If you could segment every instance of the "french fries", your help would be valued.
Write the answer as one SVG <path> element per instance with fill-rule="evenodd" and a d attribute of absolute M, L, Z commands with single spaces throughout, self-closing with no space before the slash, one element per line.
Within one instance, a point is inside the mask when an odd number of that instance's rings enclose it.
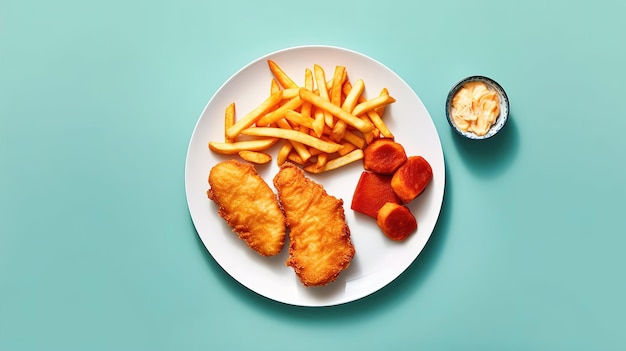
<path fill-rule="evenodd" d="M 272 94 L 261 104 L 254 109 L 249 113 L 241 120 L 236 122 L 230 127 L 226 131 L 226 136 L 228 140 L 234 140 L 241 132 L 243 130 L 251 126 L 261 117 L 268 111 L 273 107 L 279 104 L 281 100 L 282 96 L 282 91 L 278 91 L 277 93 Z"/>
<path fill-rule="evenodd" d="M 324 99 L 317 95 L 305 89 L 300 89 L 300 98 L 323 110 L 333 115 L 362 132 L 365 133 L 373 129 L 373 125 L 367 123 L 350 113 L 342 109 L 340 106 L 334 105 L 329 101 Z"/>
<path fill-rule="evenodd" d="M 296 109 L 302 105 L 302 101 L 299 96 L 295 96 L 283 105 L 273 111 L 268 113 L 264 116 L 258 120 L 256 124 L 260 126 L 264 126 L 269 125 L 276 122 L 284 117 L 286 112 L 290 110 L 292 111 Z"/>
<path fill-rule="evenodd" d="M 318 167 L 317 164 L 312 164 L 305 167 L 304 166 L 304 170 L 311 173 L 320 173 L 332 170 L 339 168 L 363 158 L 364 153 L 362 149 L 356 149 L 351 152 L 343 156 L 327 161 L 323 167 Z"/>
<path fill-rule="evenodd" d="M 276 154 L 276 161 L 279 166 L 288 161 L 298 164 L 306 171 L 312 173 L 322 173 L 340 168 L 363 158 L 363 149 L 376 138 L 381 137 L 393 138 L 393 135 L 384 122 L 382 117 L 385 107 L 396 101 L 385 87 L 375 98 L 365 98 L 365 83 L 361 78 L 351 83 L 345 66 L 337 65 L 329 81 L 323 67 L 315 64 L 312 69 L 305 68 L 303 85 L 298 85 L 275 61 L 267 60 L 268 66 L 273 76 L 269 96 L 240 119 L 236 121 L 234 101 L 226 108 L 224 116 L 224 141 L 211 141 L 208 145 L 213 152 L 230 155 L 237 155 L 246 161 L 258 164 L 265 164 L 273 160 L 269 150 L 280 140 L 284 141 Z"/>

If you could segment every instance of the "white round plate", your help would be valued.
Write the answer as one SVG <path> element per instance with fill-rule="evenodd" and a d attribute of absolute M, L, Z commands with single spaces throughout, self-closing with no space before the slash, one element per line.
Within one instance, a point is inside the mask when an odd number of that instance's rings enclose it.
<path fill-rule="evenodd" d="M 341 48 L 324 46 L 303 46 L 278 51 L 255 60 L 236 73 L 218 90 L 205 107 L 195 127 L 190 142 L 186 161 L 185 178 L 186 193 L 190 214 L 199 236 L 211 255 L 226 272 L 243 285 L 261 295 L 283 303 L 302 306 L 327 306 L 341 304 L 356 300 L 373 293 L 387 285 L 407 269 L 423 249 L 435 226 L 443 201 L 445 177 L 444 158 L 440 140 L 430 115 L 417 95 L 398 75 L 380 63 L 362 54 Z M 305 68 L 313 69 L 314 64 L 322 65 L 329 80 L 337 65 L 345 66 L 351 81 L 364 80 L 366 98 L 376 97 L 385 86 L 397 101 L 387 107 L 383 118 L 397 141 L 403 145 L 408 155 L 421 155 L 429 162 L 433 170 L 433 179 L 424 192 L 409 205 L 418 221 L 418 230 L 403 242 L 394 242 L 386 238 L 373 219 L 350 210 L 353 193 L 363 169 L 362 162 L 356 162 L 346 167 L 319 175 L 306 174 L 313 180 L 322 184 L 330 195 L 343 199 L 346 218 L 356 252 L 350 267 L 341 273 L 336 281 L 324 287 L 303 287 L 291 268 L 284 265 L 288 255 L 288 241 L 280 254 L 273 257 L 262 257 L 247 247 L 217 213 L 218 208 L 207 196 L 209 171 L 218 162 L 239 156 L 220 155 L 208 150 L 208 141 L 224 141 L 224 111 L 231 102 L 236 103 L 236 117 L 240 118 L 263 101 L 269 94 L 272 75 L 267 63 L 268 58 L 274 61 L 297 83 L 303 85 Z M 273 159 L 269 164 L 256 166 L 257 171 L 274 190 L 272 181 L 279 168 Z M 278 145 L 269 151 L 276 157 Z"/>

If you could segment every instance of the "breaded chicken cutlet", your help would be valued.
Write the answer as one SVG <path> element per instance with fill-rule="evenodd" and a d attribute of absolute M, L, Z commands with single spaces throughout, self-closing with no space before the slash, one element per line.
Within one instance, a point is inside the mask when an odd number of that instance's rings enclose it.
<path fill-rule="evenodd" d="M 248 246 L 263 256 L 272 256 L 278 254 L 283 249 L 286 233 L 286 222 L 285 217 L 278 203 L 276 195 L 269 186 L 257 173 L 252 165 L 235 160 L 229 160 L 218 163 L 211 169 L 208 180 L 210 188 L 207 192 L 208 197 L 216 203 L 219 208 L 218 213 Z"/>
<path fill-rule="evenodd" d="M 286 264 L 294 269 L 296 274 L 305 286 L 323 286 L 335 280 L 341 272 L 348 267 L 355 254 L 355 250 L 350 238 L 350 231 L 345 219 L 343 201 L 327 194 L 323 186 L 306 177 L 301 169 L 286 161 L 274 178 L 273 182 L 278 194 L 280 204 L 284 211 L 289 229 L 289 257 Z"/>

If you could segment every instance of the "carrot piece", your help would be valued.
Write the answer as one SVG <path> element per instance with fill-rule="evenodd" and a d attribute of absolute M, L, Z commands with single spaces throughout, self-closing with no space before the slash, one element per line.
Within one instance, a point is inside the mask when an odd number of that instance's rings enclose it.
<path fill-rule="evenodd" d="M 404 240 L 417 229 L 417 221 L 411 212 L 408 207 L 391 202 L 388 202 L 379 209 L 377 216 L 377 224 L 388 238 L 395 241 L 400 241 Z"/>

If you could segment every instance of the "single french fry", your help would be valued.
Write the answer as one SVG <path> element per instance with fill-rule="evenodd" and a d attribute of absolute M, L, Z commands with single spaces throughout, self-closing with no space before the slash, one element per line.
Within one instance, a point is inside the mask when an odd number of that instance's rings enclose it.
<path fill-rule="evenodd" d="M 343 156 L 330 160 L 328 160 L 324 167 L 318 168 L 316 164 L 312 164 L 305 167 L 304 166 L 304 170 L 311 173 L 321 173 L 340 168 L 351 163 L 362 159 L 364 154 L 362 149 L 356 149 L 351 152 Z"/>
<path fill-rule="evenodd" d="M 284 117 L 287 110 L 294 110 L 301 106 L 303 102 L 299 96 L 295 96 L 286 103 L 275 110 L 268 113 L 263 116 L 264 117 L 259 118 L 256 124 L 259 126 L 266 126 L 276 122 Z"/>
<path fill-rule="evenodd" d="M 291 130 L 292 128 L 290 124 L 289 124 L 287 120 L 283 119 L 279 119 L 281 120 L 276 121 L 276 127 Z"/>
<path fill-rule="evenodd" d="M 272 94 L 262 103 L 251 111 L 249 113 L 226 130 L 226 135 L 227 139 L 234 140 L 239 134 L 243 130 L 251 126 L 269 110 L 280 103 L 283 92 L 279 91 L 273 94 Z"/>
<path fill-rule="evenodd" d="M 332 140 L 336 142 L 338 142 L 342 140 L 344 135 L 347 128 L 347 124 L 346 122 L 342 120 L 338 120 L 335 124 L 330 135 Z"/>
<path fill-rule="evenodd" d="M 329 101 L 328 89 L 327 86 L 324 69 L 320 66 L 316 64 L 314 66 L 314 75 L 315 81 L 317 85 L 318 93 L 320 97 L 328 101 Z M 332 80 L 331 82 L 331 87 L 332 85 Z"/>
<path fill-rule="evenodd" d="M 309 118 L 313 117 L 312 116 L 312 104 L 308 102 L 303 102 L 300 109 L 300 114 Z"/>
<path fill-rule="evenodd" d="M 319 97 L 325 101 L 330 102 L 330 100 L 328 92 L 328 88 L 325 76 L 325 72 L 323 68 L 315 63 L 314 68 L 314 73 L 315 81 L 317 85 L 317 89 Z M 328 111 L 324 110 L 324 120 L 327 125 L 332 127 L 333 123 L 333 116 Z M 332 79 L 331 82 L 331 88 L 332 86 Z"/>
<path fill-rule="evenodd" d="M 297 153 L 291 152 L 289 154 L 287 158 L 288 160 L 297 164 L 303 165 L 305 163 Z"/>
<path fill-rule="evenodd" d="M 334 105 L 341 106 L 342 87 L 344 76 L 345 70 L 345 66 L 336 66 L 333 77 L 333 82 L 331 90 L 330 100 Z"/>
<path fill-rule="evenodd" d="M 332 114 L 331 115 L 328 111 L 324 111 L 324 120 L 326 125 L 330 127 L 333 127 L 335 123 L 335 119 Z"/>
<path fill-rule="evenodd" d="M 305 71 L 304 88 L 310 91 L 313 91 L 314 89 L 314 79 L 312 71 L 308 68 L 306 68 Z"/>
<path fill-rule="evenodd" d="M 271 81 L 270 94 L 273 94 L 281 90 L 280 84 L 278 82 L 274 77 Z"/>
<path fill-rule="evenodd" d="M 225 111 L 224 126 L 224 130 L 225 142 L 232 142 L 235 140 L 230 138 L 229 138 L 226 132 L 235 122 L 235 104 L 234 102 L 229 105 L 228 106 Z"/>
<path fill-rule="evenodd" d="M 244 151 L 240 151 L 238 154 L 241 158 L 249 162 L 255 163 L 258 164 L 265 164 L 271 161 L 272 157 L 268 154 L 264 152 L 261 152 L 245 150 Z"/>
<path fill-rule="evenodd" d="M 360 79 L 355 82 L 352 87 L 349 82 L 346 82 L 343 89 L 346 94 L 346 98 L 342 106 L 343 109 L 351 113 L 354 109 L 362 95 L 365 86 L 363 81 L 364 80 Z"/>
<path fill-rule="evenodd" d="M 299 88 L 286 88 L 288 89 L 284 89 L 282 93 L 283 94 L 282 97 L 284 99 L 291 99 L 298 96 L 299 94 Z"/>
<path fill-rule="evenodd" d="M 394 135 L 392 133 L 386 125 L 378 113 L 374 110 L 375 111 L 370 111 L 366 114 L 372 123 L 376 128 L 384 137 L 394 139 Z"/>
<path fill-rule="evenodd" d="M 332 153 L 337 151 L 343 147 L 339 144 L 324 141 L 299 131 L 289 130 L 280 128 L 262 127 L 246 128 L 240 133 L 245 135 L 278 138 L 296 141 L 308 146 L 310 146 L 325 152 Z"/>
<path fill-rule="evenodd" d="M 364 148 L 366 144 L 364 139 L 358 135 L 348 130 L 346 130 L 344 134 L 344 140 L 345 140 L 351 143 L 356 146 L 360 149 Z"/>
<path fill-rule="evenodd" d="M 266 139 L 261 139 L 244 141 L 234 142 L 209 142 L 208 147 L 213 151 L 222 154 L 236 154 L 242 151 L 262 151 L 267 149 L 276 143 L 280 139 L 274 138 L 268 138 Z"/>
<path fill-rule="evenodd" d="M 376 138 L 375 134 L 376 135 L 375 131 L 371 131 L 365 134 L 364 135 L 364 140 L 366 145 L 368 145 Z"/>
<path fill-rule="evenodd" d="M 298 88 L 298 86 L 274 61 L 270 60 L 268 60 L 268 65 L 270 69 L 274 76 L 278 81 L 285 89 L 290 88 Z"/>
<path fill-rule="evenodd" d="M 324 168 L 328 161 L 328 154 L 326 153 L 320 153 L 317 157 L 316 164 L 315 164 L 317 168 Z"/>
<path fill-rule="evenodd" d="M 278 166 L 281 166 L 288 158 L 288 156 L 293 148 L 293 146 L 290 142 L 286 140 L 283 145 L 279 150 L 277 154 L 277 162 Z"/>
<path fill-rule="evenodd" d="M 344 147 L 337 152 L 339 156 L 343 156 L 358 148 L 355 145 L 347 141 L 345 141 L 340 144 Z"/>
<path fill-rule="evenodd" d="M 294 150 L 297 152 L 301 159 L 305 162 L 311 157 L 311 153 L 308 150 L 306 146 L 299 142 L 294 140 L 289 140 L 289 141 L 292 145 Z M 287 130 L 292 130 L 291 126 L 289 124 L 286 120 L 282 119 L 278 121 L 277 122 L 278 127 Z"/>
<path fill-rule="evenodd" d="M 369 131 L 373 129 L 373 126 L 369 123 L 367 123 L 350 113 L 344 110 L 339 106 L 334 105 L 329 101 L 325 100 L 311 92 L 305 89 L 300 89 L 300 98 L 305 101 L 309 102 L 325 111 L 329 112 L 333 115 L 340 119 L 345 121 L 347 124 L 352 126 L 364 133 Z"/>
<path fill-rule="evenodd" d="M 342 106 L 342 100 L 343 96 L 342 91 L 342 87 L 343 83 L 347 76 L 346 71 L 344 66 L 336 66 L 332 82 L 332 86 L 329 93 L 331 103 L 338 106 Z M 336 118 L 332 118 L 332 120 L 327 120 L 327 125 L 334 128 L 336 124 L 340 120 Z"/>
<path fill-rule="evenodd" d="M 297 125 L 303 126 L 312 130 L 314 121 L 311 117 L 303 115 L 302 113 L 299 113 L 292 110 L 287 110 L 285 114 L 285 118 L 290 121 L 299 124 Z"/>
<path fill-rule="evenodd" d="M 318 137 L 321 137 L 324 131 L 325 125 L 324 117 L 324 113 L 322 109 L 318 107 L 316 107 L 313 114 L 314 116 L 314 121 L 312 127 L 313 130 Z"/>
<path fill-rule="evenodd" d="M 293 145 L 293 149 L 299 156 L 303 163 L 304 162 L 308 161 L 311 157 L 312 155 L 308 149 L 305 145 L 299 142 L 293 140 L 289 140 L 289 142 Z"/>
<path fill-rule="evenodd" d="M 388 95 L 380 95 L 372 99 L 362 102 L 355 106 L 351 113 L 358 116 L 369 111 L 371 111 L 394 102 L 396 102 L 394 98 Z"/>
<path fill-rule="evenodd" d="M 375 112 L 379 114 L 378 115 L 382 117 L 384 115 L 385 107 L 388 105 L 385 105 L 375 109 Z M 389 92 L 387 88 L 383 88 L 381 91 L 380 95 L 389 95 Z"/>
<path fill-rule="evenodd" d="M 313 91 L 314 85 L 314 81 L 312 72 L 309 68 L 305 68 L 305 79 L 304 88 L 310 91 Z M 312 117 L 313 116 L 312 111 L 312 104 L 308 102 L 304 101 L 303 102 L 300 109 L 300 113 L 304 116 L 308 117 Z M 307 128 L 311 128 L 313 127 L 309 127 Z"/>

